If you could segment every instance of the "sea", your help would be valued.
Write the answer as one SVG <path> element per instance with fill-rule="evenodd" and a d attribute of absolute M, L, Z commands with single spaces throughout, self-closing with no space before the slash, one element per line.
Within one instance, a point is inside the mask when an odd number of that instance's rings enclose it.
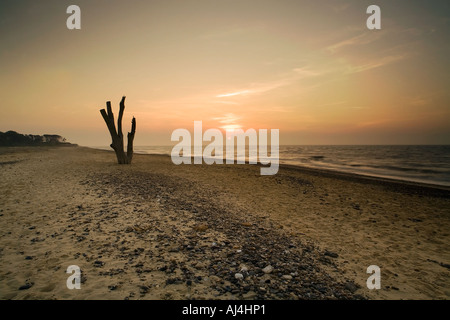
<path fill-rule="evenodd" d="M 352 173 L 369 176 L 424 183 L 445 186 L 450 186 L 450 145 L 281 145 L 279 149 L 279 163 L 284 164 Z M 134 152 L 141 154 L 161 154 L 170 155 L 172 150 L 173 146 L 134 146 Z M 99 149 L 112 150 L 108 147 L 95 147 Z"/>

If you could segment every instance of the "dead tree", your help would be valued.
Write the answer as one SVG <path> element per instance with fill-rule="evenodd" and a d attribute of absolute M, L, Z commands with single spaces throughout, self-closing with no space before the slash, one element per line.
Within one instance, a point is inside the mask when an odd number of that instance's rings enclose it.
<path fill-rule="evenodd" d="M 136 121 L 134 116 L 132 120 L 132 125 L 131 132 L 128 133 L 127 137 L 128 141 L 127 148 L 127 153 L 125 154 L 124 150 L 124 146 L 122 128 L 122 119 L 125 106 L 124 102 L 126 97 L 124 95 L 120 103 L 120 107 L 118 119 L 117 124 L 117 132 L 114 121 L 114 116 L 112 112 L 111 106 L 111 102 L 109 101 L 106 102 L 107 108 L 107 112 L 105 109 L 101 109 L 100 112 L 107 126 L 109 131 L 112 138 L 111 148 L 115 151 L 117 158 L 118 164 L 131 164 L 132 159 L 133 155 L 133 142 L 135 134 L 136 128 Z"/>

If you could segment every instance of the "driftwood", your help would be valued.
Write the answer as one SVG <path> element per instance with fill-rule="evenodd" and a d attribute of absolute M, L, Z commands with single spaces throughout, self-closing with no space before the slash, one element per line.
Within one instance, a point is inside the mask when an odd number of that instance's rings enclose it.
<path fill-rule="evenodd" d="M 114 121 L 114 116 L 112 112 L 111 106 L 111 102 L 109 101 L 106 102 L 107 108 L 107 112 L 105 109 L 101 109 L 100 112 L 107 126 L 110 133 L 112 139 L 111 148 L 115 151 L 117 158 L 118 164 L 131 164 L 132 159 L 133 155 L 133 142 L 135 134 L 136 128 L 136 120 L 133 116 L 131 132 L 128 133 L 127 137 L 128 141 L 127 148 L 127 152 L 125 155 L 124 149 L 124 145 L 122 129 L 122 120 L 123 114 L 125 107 L 125 95 L 120 102 L 120 107 L 118 119 L 117 124 L 117 132 Z"/>

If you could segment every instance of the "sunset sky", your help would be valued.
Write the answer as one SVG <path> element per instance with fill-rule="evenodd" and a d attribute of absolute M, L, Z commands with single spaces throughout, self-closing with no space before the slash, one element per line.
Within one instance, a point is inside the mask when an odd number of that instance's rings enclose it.
<path fill-rule="evenodd" d="M 281 144 L 450 144 L 450 1 L 377 0 L 365 1 L 238 0 L 118 1 L 105 0 L 43 1 L 0 1 L 0 86 L 1 90 L 0 131 L 40 134 L 49 133 L 60 134 L 76 144 L 94 146 L 109 145 L 110 137 L 99 111 L 111 99 L 116 116 L 121 95 L 127 96 L 123 129 L 129 130 L 132 115 L 137 119 L 136 145 L 169 145 L 172 131 L 178 128 L 193 129 L 193 120 L 202 120 L 204 128 L 279 129 Z M 68 30 L 66 9 L 71 3 L 81 7 L 81 30 Z M 371 3 L 381 7 L 381 30 L 368 30 L 366 9 Z"/>

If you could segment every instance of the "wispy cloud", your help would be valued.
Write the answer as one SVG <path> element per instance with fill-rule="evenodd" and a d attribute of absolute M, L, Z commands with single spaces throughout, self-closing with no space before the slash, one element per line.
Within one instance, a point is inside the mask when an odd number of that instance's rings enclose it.
<path fill-rule="evenodd" d="M 409 101 L 409 104 L 413 106 L 417 106 L 420 107 L 429 105 L 432 101 L 432 99 L 427 97 L 419 96 L 414 98 Z"/>
<path fill-rule="evenodd" d="M 299 77 L 314 77 L 319 76 L 324 73 L 316 70 L 311 70 L 310 68 L 306 67 L 302 67 L 300 68 L 294 68 L 292 71 L 296 73 Z"/>
<path fill-rule="evenodd" d="M 331 106 L 335 106 L 342 105 L 348 102 L 346 101 L 340 101 L 336 102 L 333 102 L 319 105 L 318 107 Z"/>
<path fill-rule="evenodd" d="M 213 120 L 215 120 L 219 122 L 219 123 L 228 124 L 233 123 L 240 119 L 241 118 L 232 113 L 228 113 L 222 117 L 214 117 Z"/>
<path fill-rule="evenodd" d="M 305 67 L 300 67 L 298 68 L 294 68 L 288 73 L 284 75 L 279 79 L 272 81 L 257 83 L 250 84 L 246 89 L 241 90 L 237 90 L 230 92 L 217 95 L 216 94 L 216 98 L 226 98 L 238 96 L 244 96 L 264 93 L 278 88 L 287 86 L 292 84 L 299 80 L 311 77 L 316 77 L 321 75 L 324 73 Z"/>
<path fill-rule="evenodd" d="M 215 117 L 211 119 L 214 120 L 215 120 L 222 124 L 222 126 L 220 126 L 220 128 L 225 129 L 239 129 L 243 127 L 241 125 L 236 122 L 241 119 L 241 118 L 232 113 L 227 113 L 229 114 L 226 114 L 222 117 Z"/>
<path fill-rule="evenodd" d="M 344 73 L 349 74 L 357 73 L 361 72 L 366 71 L 384 66 L 392 63 L 398 61 L 402 60 L 406 58 L 406 55 L 394 55 L 392 56 L 387 56 L 380 59 L 377 59 L 360 65 L 354 66 L 349 66 L 346 72 Z"/>
<path fill-rule="evenodd" d="M 215 97 L 219 98 L 225 98 L 239 96 L 245 96 L 250 95 L 259 94 L 284 86 L 285 86 L 292 82 L 286 79 L 280 79 L 282 80 L 272 82 L 264 83 L 257 83 L 250 85 L 248 89 L 238 91 L 229 93 L 220 94 Z"/>
<path fill-rule="evenodd" d="M 245 90 L 243 91 L 236 92 L 230 93 L 222 94 L 215 96 L 219 98 L 226 97 L 230 97 L 240 95 L 251 93 L 251 91 L 249 90 Z"/>
<path fill-rule="evenodd" d="M 373 127 L 382 126 L 393 122 L 394 121 L 393 119 L 385 118 L 386 119 L 382 119 L 370 121 L 358 123 L 356 126 L 362 128 Z"/>
<path fill-rule="evenodd" d="M 447 92 L 445 91 L 437 90 L 439 91 L 434 91 L 420 94 L 418 95 L 405 97 L 404 100 L 407 105 L 418 107 L 424 107 L 432 105 L 436 100 L 444 94 Z"/>
<path fill-rule="evenodd" d="M 326 49 L 331 53 L 335 53 L 345 47 L 359 45 L 363 45 L 372 43 L 378 40 L 384 35 L 384 31 L 380 31 L 376 32 L 365 32 L 361 34 L 342 41 L 336 43 L 327 47 Z"/>

